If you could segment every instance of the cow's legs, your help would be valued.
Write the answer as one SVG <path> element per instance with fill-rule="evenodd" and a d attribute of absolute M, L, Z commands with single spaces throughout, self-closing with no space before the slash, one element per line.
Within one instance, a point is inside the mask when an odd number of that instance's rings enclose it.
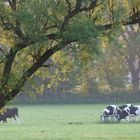
<path fill-rule="evenodd" d="M 18 113 L 18 109 L 15 115 L 16 119 L 18 124 L 21 124 L 20 119 Z"/>
<path fill-rule="evenodd" d="M 15 116 L 11 117 L 13 118 L 13 124 L 16 124 L 16 117 Z"/>
<path fill-rule="evenodd" d="M 140 115 L 137 115 L 136 117 L 136 121 L 140 121 Z"/>
<path fill-rule="evenodd" d="M 113 122 L 117 122 L 118 120 L 119 119 L 115 116 L 113 116 Z"/>
<path fill-rule="evenodd" d="M 4 125 L 6 122 L 7 124 L 7 119 L 3 120 Z"/>
<path fill-rule="evenodd" d="M 126 120 L 128 124 L 130 121 L 130 116 L 126 116 Z"/>
<path fill-rule="evenodd" d="M 20 119 L 17 115 L 16 117 L 17 123 L 20 124 L 21 124 Z"/>

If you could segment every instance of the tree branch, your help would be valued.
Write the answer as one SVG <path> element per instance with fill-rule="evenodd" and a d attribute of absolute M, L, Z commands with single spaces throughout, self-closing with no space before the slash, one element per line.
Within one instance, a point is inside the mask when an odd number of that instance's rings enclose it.
<path fill-rule="evenodd" d="M 71 9 L 72 9 L 71 4 L 69 0 L 65 0 L 68 5 L 68 13 L 70 13 Z"/>
<path fill-rule="evenodd" d="M 74 10 L 68 12 L 68 13 L 65 17 L 61 27 L 61 30 L 64 30 L 64 28 L 72 17 L 73 17 L 79 13 L 83 11 L 88 11 L 92 9 L 92 10 L 96 8 L 97 4 L 97 1 L 99 0 L 95 0 L 92 2 L 91 3 L 88 7 L 84 7 L 80 6 L 83 4 L 81 4 L 81 0 L 77 0 L 77 2 Z"/>
<path fill-rule="evenodd" d="M 2 52 L 5 57 L 6 57 L 6 54 L 0 46 L 0 51 Z"/>
<path fill-rule="evenodd" d="M 80 9 L 80 8 L 82 4 L 82 0 L 77 0 L 76 4 L 75 9 Z"/>
<path fill-rule="evenodd" d="M 25 83 L 38 69 L 44 65 L 44 64 L 54 53 L 63 48 L 70 43 L 72 42 L 70 41 L 66 41 L 62 43 L 54 46 L 55 47 L 48 49 L 50 50 L 46 50 L 42 56 L 40 56 L 40 58 L 28 69 L 27 69 L 19 79 L 12 90 L 7 96 L 6 94 L 6 99 L 10 100 L 11 99 L 17 95 L 18 94 Z"/>
<path fill-rule="evenodd" d="M 2 76 L 1 80 L 1 84 L 0 88 L 1 90 L 6 88 L 4 87 L 7 87 L 7 84 L 10 76 L 12 65 L 14 61 L 15 57 L 17 53 L 17 52 L 26 47 L 33 42 L 22 42 L 17 44 L 16 45 L 15 47 L 10 49 L 9 53 L 7 54 L 5 58 L 6 60 Z"/>

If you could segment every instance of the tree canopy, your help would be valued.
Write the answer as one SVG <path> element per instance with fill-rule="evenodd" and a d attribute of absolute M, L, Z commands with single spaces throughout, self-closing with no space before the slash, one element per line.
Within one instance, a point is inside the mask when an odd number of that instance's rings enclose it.
<path fill-rule="evenodd" d="M 119 32 L 120 27 L 132 24 L 139 24 L 139 8 L 140 4 L 138 0 L 133 0 L 131 1 L 127 0 L 123 1 L 115 0 L 46 0 L 0 0 L 0 33 L 1 31 L 0 40 L 0 86 L 0 108 L 2 108 L 6 103 L 14 98 L 23 88 L 26 82 L 31 79 L 33 75 L 38 74 L 38 76 L 46 77 L 49 79 L 48 72 L 49 74 L 52 65 L 62 66 L 61 71 L 63 68 L 63 75 L 72 68 L 73 64 L 71 62 L 70 67 L 67 67 L 67 62 L 63 60 L 67 57 L 72 60 L 73 57 L 79 57 L 85 61 L 92 58 L 99 54 L 101 42 L 103 37 L 116 32 Z M 55 72 L 55 76 L 61 77 L 56 70 Z M 63 54 L 64 51 L 67 54 Z"/>

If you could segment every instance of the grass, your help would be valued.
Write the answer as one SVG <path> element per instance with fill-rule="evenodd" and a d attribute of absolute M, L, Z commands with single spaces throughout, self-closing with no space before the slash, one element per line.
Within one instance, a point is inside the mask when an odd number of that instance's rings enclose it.
<path fill-rule="evenodd" d="M 21 120 L 21 125 L 16 124 L 16 125 L 12 124 L 12 120 L 8 120 L 7 124 L 0 123 L 0 140 L 140 140 L 140 123 L 132 123 L 128 124 L 123 122 L 121 123 L 101 123 L 99 122 L 100 114 L 104 108 L 106 106 L 104 105 L 24 105 L 18 106 Z"/>

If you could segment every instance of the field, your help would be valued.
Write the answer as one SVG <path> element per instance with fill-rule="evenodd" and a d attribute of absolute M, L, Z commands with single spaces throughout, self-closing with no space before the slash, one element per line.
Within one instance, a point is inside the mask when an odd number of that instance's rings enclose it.
<path fill-rule="evenodd" d="M 7 124 L 0 123 L 0 140 L 140 140 L 140 123 L 132 123 L 128 124 L 123 122 L 122 123 L 104 124 L 99 122 L 99 116 L 102 111 L 106 105 L 87 105 L 81 104 L 83 105 L 24 105 L 16 106 L 19 108 L 19 112 L 21 120 L 21 125 L 16 124 L 12 124 L 12 120 L 8 120 Z"/>

